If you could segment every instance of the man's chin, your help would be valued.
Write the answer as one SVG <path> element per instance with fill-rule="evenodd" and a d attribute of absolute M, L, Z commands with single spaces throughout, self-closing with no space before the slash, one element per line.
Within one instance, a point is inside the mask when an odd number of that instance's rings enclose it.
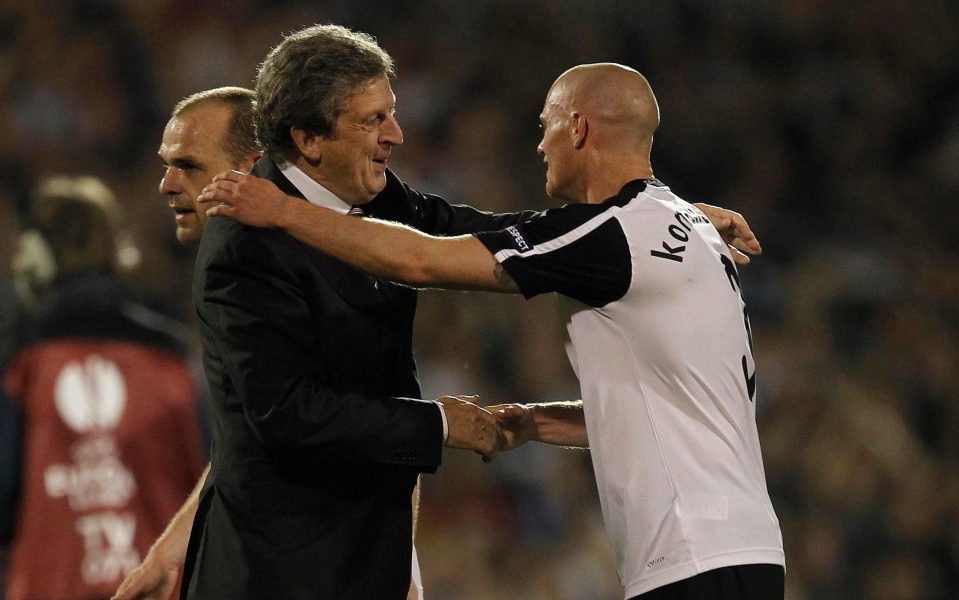
<path fill-rule="evenodd" d="M 370 197 L 366 201 L 368 202 L 385 189 L 387 184 L 385 172 L 376 174 L 368 188 L 371 193 Z"/>
<path fill-rule="evenodd" d="M 177 228 L 175 236 L 178 242 L 185 245 L 194 243 L 198 241 L 200 237 L 200 232 L 195 229 L 189 228 Z"/>

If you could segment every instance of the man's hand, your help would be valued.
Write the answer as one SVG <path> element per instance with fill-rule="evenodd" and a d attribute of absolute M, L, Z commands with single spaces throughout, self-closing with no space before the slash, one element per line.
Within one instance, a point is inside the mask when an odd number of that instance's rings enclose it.
<path fill-rule="evenodd" d="M 729 245 L 731 254 L 737 264 L 744 265 L 751 263 L 750 255 L 760 255 L 762 251 L 761 245 L 746 221 L 740 213 L 719 207 L 696 202 L 695 206 L 703 212 L 720 234 L 724 241 Z"/>
<path fill-rule="evenodd" d="M 295 201 L 284 194 L 272 181 L 236 171 L 226 171 L 215 176 L 212 183 L 205 187 L 198 198 L 200 205 L 207 207 L 207 216 L 226 216 L 255 227 L 284 227 L 288 205 Z"/>
<path fill-rule="evenodd" d="M 501 428 L 502 434 L 499 438 L 499 444 L 498 451 L 512 450 L 529 441 L 537 439 L 537 429 L 532 414 L 532 410 L 529 406 L 520 404 L 504 404 L 487 407 L 489 411 L 494 415 Z"/>
<path fill-rule="evenodd" d="M 535 441 L 548 444 L 573 448 L 589 448 L 589 443 L 582 401 L 573 401 L 527 404 L 506 404 L 488 407 L 499 423 L 501 429 L 498 450 L 510 450 L 530 441 Z"/>
<path fill-rule="evenodd" d="M 501 433 L 496 419 L 489 411 L 469 401 L 475 400 L 477 396 L 446 396 L 436 400 L 443 405 L 447 420 L 448 430 L 447 440 L 445 446 L 472 450 L 486 457 L 491 457 L 498 448 L 498 439 Z"/>
<path fill-rule="evenodd" d="M 176 586 L 179 572 L 185 560 L 190 534 L 198 507 L 200 494 L 210 470 L 210 465 L 207 465 L 190 495 L 168 525 L 166 529 L 154 543 L 141 565 L 128 574 L 113 597 L 113 600 L 169 600 Z"/>
<path fill-rule="evenodd" d="M 175 588 L 179 571 L 178 566 L 169 563 L 160 558 L 157 554 L 151 552 L 139 566 L 128 574 L 111 600 L 169 600 Z"/>

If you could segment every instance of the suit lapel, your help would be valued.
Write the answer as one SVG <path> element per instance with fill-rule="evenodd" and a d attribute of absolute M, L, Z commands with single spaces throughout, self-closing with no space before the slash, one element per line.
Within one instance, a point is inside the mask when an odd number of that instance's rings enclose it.
<path fill-rule="evenodd" d="M 358 309 L 381 306 L 386 303 L 395 301 L 398 290 L 393 289 L 396 285 L 390 282 L 372 277 L 304 244 L 305 249 L 313 264 L 328 283 L 333 292 L 348 304 Z M 286 194 L 307 201 L 299 190 L 285 176 L 272 160 L 265 157 L 254 166 L 253 174 L 271 181 Z"/>

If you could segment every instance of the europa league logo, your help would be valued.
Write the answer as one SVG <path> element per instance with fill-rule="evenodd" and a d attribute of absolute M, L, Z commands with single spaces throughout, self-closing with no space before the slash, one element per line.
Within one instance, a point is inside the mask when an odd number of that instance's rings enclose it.
<path fill-rule="evenodd" d="M 115 363 L 93 353 L 83 360 L 68 363 L 57 377 L 54 393 L 56 407 L 64 423 L 80 436 L 70 445 L 70 462 L 51 464 L 44 473 L 44 484 L 48 495 L 53 498 L 66 497 L 72 509 L 78 511 L 100 508 L 124 506 L 137 488 L 133 473 L 124 465 L 118 444 L 114 436 L 126 405 L 127 392 L 123 374 Z"/>
<path fill-rule="evenodd" d="M 55 401 L 57 409 L 63 420 L 70 428 L 79 433 L 110 430 L 116 427 L 124 411 L 126 400 L 126 389 L 122 373 L 114 363 L 95 354 L 88 357 L 83 363 L 73 362 L 67 364 L 58 376 L 55 389 Z"/>

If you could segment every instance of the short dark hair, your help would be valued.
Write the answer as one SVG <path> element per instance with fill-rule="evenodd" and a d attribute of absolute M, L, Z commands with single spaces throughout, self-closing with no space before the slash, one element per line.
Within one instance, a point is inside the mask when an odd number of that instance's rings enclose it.
<path fill-rule="evenodd" d="M 218 103 L 232 108 L 232 117 L 225 137 L 221 142 L 222 149 L 230 155 L 236 167 L 250 155 L 262 151 L 256 138 L 253 116 L 255 95 L 254 91 L 246 88 L 234 86 L 226 86 L 194 93 L 177 103 L 172 112 L 172 117 L 176 117 L 190 110 L 209 103 Z"/>
<path fill-rule="evenodd" d="M 392 58 L 380 47 L 372 36 L 335 25 L 315 25 L 286 36 L 280 44 L 271 50 L 259 69 L 256 84 L 255 121 L 257 138 L 265 150 L 275 161 L 290 160 L 298 152 L 289 131 L 294 127 L 328 138 L 334 137 L 336 120 L 346 107 L 346 103 L 357 87 L 379 78 L 389 78 L 395 74 Z"/>

